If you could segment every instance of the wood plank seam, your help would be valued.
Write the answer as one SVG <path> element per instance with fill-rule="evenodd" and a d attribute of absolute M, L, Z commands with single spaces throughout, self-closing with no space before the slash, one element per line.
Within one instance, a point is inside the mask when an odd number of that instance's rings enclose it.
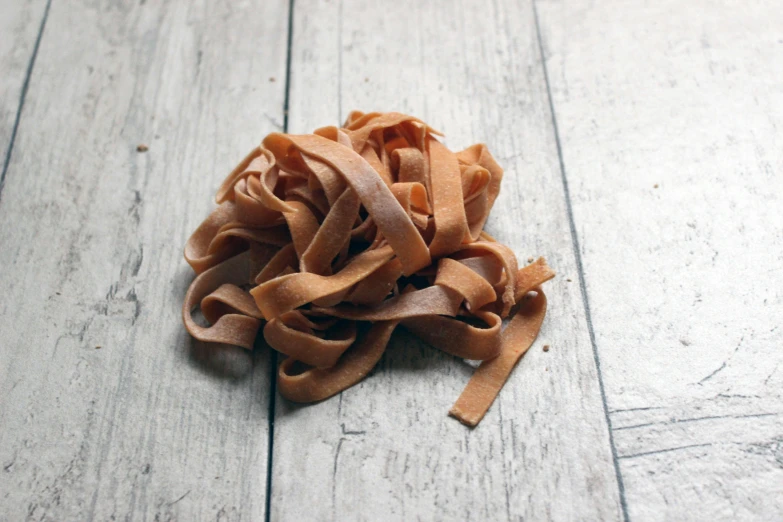
<path fill-rule="evenodd" d="M 279 399 L 275 412 L 274 476 L 271 520 L 372 520 L 382 513 L 398 519 L 461 520 L 571 519 L 622 520 L 623 515 L 591 344 L 581 296 L 576 286 L 576 267 L 551 120 L 531 5 L 511 1 L 484 3 L 477 0 L 424 2 L 401 2 L 392 17 L 376 4 L 343 0 L 341 32 L 339 0 L 332 2 L 296 2 L 292 55 L 289 133 L 306 132 L 332 120 L 339 101 L 343 110 L 396 110 L 420 116 L 448 133 L 448 145 L 486 142 L 507 171 L 500 208 L 509 210 L 495 214 L 490 228 L 516 250 L 527 255 L 546 253 L 574 283 L 562 279 L 552 284 L 558 301 L 549 323 L 563 326 L 546 331 L 546 341 L 562 348 L 546 355 L 531 352 L 524 362 L 526 371 L 510 381 L 490 414 L 492 421 L 471 433 L 438 412 L 466 382 L 472 369 L 462 362 L 449 359 L 401 331 L 371 377 L 334 400 L 303 407 Z M 303 489 L 306 476 L 309 504 L 285 502 Z M 528 173 L 540 173 L 535 190 L 526 183 Z M 480 39 L 465 39 L 464 34 L 484 34 Z M 342 79 L 334 78 L 342 60 Z"/>
<path fill-rule="evenodd" d="M 7 148 L 2 171 L 0 174 L 0 201 L 1 198 L 7 172 L 10 162 L 17 132 L 19 126 L 21 115 L 29 85 L 29 81 L 34 67 L 42 36 L 45 28 L 52 0 L 47 0 L 41 23 L 26 72 L 15 117 L 14 123 Z"/>
<path fill-rule="evenodd" d="M 769 71 L 781 70 L 780 11 L 774 1 L 738 5 L 731 2 L 664 3 L 568 2 L 546 0 L 537 5 L 564 161 L 568 159 L 567 171 L 595 337 L 599 343 L 603 380 L 630 520 L 773 520 L 783 512 L 783 461 L 780 457 L 783 423 L 779 422 L 783 385 L 780 318 L 783 313 L 780 237 L 783 224 L 781 149 L 775 146 L 783 109 L 780 89 L 770 89 Z"/>
<path fill-rule="evenodd" d="M 271 508 L 272 488 L 275 423 L 276 388 L 278 359 L 277 351 L 269 348 L 270 356 L 270 388 L 268 418 L 268 441 L 266 499 L 265 522 L 271 522 Z M 285 89 L 283 108 L 283 132 L 288 133 L 291 68 L 293 34 L 294 0 L 288 0 L 288 14 L 287 37 Z"/>
<path fill-rule="evenodd" d="M 532 4 L 536 33 L 547 94 L 560 171 L 563 185 L 564 195 L 578 276 L 581 295 L 598 378 L 599 388 L 608 430 L 608 434 L 618 487 L 623 517 L 625 522 L 629 521 L 624 485 L 618 459 L 618 454 L 614 440 L 611 417 L 609 413 L 598 351 L 595 336 L 586 285 L 578 235 L 576 230 L 568 181 L 565 169 L 560 138 L 550 85 L 539 21 L 537 1 L 533 0 Z"/>

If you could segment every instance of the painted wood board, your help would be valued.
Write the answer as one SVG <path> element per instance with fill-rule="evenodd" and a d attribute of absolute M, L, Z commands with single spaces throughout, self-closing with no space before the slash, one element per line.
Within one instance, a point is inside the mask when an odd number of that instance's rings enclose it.
<path fill-rule="evenodd" d="M 296 134 L 341 121 L 350 110 L 398 110 L 418 115 L 447 134 L 447 144 L 457 149 L 484 140 L 507 171 L 500 197 L 488 226 L 488 231 L 513 248 L 521 260 L 543 254 L 561 275 L 547 287 L 551 307 L 540 339 L 522 361 L 481 425 L 473 432 L 445 415 L 473 372 L 465 362 L 441 354 L 399 331 L 373 375 L 333 400 L 301 407 L 278 399 L 275 419 L 271 511 L 271 520 L 394 520 L 617 519 L 622 518 L 617 484 L 597 375 L 583 308 L 531 4 L 504 2 L 401 2 L 392 6 L 382 2 L 296 1 L 294 14 L 289 117 L 289 130 Z M 547 354 L 541 350 L 544 344 L 553 346 Z"/>
<path fill-rule="evenodd" d="M 774 520 L 783 513 L 783 331 L 783 152 L 780 123 L 783 119 L 783 88 L 779 78 L 783 65 L 783 12 L 777 2 L 541 2 L 538 6 L 551 89 L 584 266 L 584 274 L 612 424 L 631 520 Z"/>
<path fill-rule="evenodd" d="M 35 55 L 37 38 L 41 31 L 47 8 L 47 0 L 30 0 L 22 2 L 9 0 L 5 0 L 0 3 L 0 72 L 0 135 L 0 169 L 4 169 L 8 158 L 9 145 L 12 139 L 30 65 Z"/>
<path fill-rule="evenodd" d="M 0 520 L 144 519 L 218 520 L 263 519 L 266 507 L 269 375 L 268 351 L 213 350 L 191 341 L 181 324 L 180 307 L 192 274 L 181 254 L 186 238 L 214 206 L 213 195 L 225 175 L 264 134 L 280 128 L 283 118 L 288 2 L 147 1 L 127 3 L 79 1 L 53 2 L 32 75 L 0 206 L 0 340 Z M 137 153 L 138 143 L 149 146 L 147 153 Z"/>

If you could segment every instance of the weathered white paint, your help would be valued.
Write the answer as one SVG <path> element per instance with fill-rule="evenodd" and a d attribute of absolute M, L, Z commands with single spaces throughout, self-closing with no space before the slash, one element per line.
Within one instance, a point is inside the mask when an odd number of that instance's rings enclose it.
<path fill-rule="evenodd" d="M 584 274 L 631 520 L 779 520 L 783 511 L 783 266 L 783 31 L 783 12 L 778 1 L 540 2 L 539 12 L 563 156 L 584 263 Z"/>
<path fill-rule="evenodd" d="M 23 2 L 12 0 L 1 0 L 0 5 L 0 72 L 0 142 L 0 170 L 4 165 L 9 143 L 12 135 L 25 80 L 34 51 L 36 40 L 41 28 L 46 6 L 46 0 L 28 0 Z"/>
<path fill-rule="evenodd" d="M 122 4 L 54 1 L 41 40 L 0 205 L 0 519 L 262 519 L 265 507 L 269 371 L 266 351 L 211 350 L 190 342 L 180 324 L 179 306 L 191 274 L 180 254 L 186 237 L 212 206 L 211 197 L 224 174 L 262 135 L 282 127 L 288 2 L 138 2 Z M 541 2 L 537 5 L 587 291 L 630 519 L 776 519 L 783 510 L 783 354 L 780 349 L 783 276 L 783 153 L 778 126 L 783 117 L 781 14 L 775 2 Z M 620 498 L 580 289 L 532 7 L 529 2 L 382 2 L 296 1 L 289 126 L 296 133 L 339 121 L 353 108 L 409 111 L 445 131 L 452 148 L 484 140 L 508 171 L 489 229 L 524 258 L 544 254 L 561 275 L 548 285 L 551 309 L 540 340 L 523 360 L 480 427 L 472 432 L 444 415 L 473 370 L 400 333 L 374 375 L 337 399 L 302 408 L 277 399 L 271 520 L 473 519 L 621 519 Z M 0 152 L 5 152 L 46 3 L 0 2 Z M 151 147 L 144 155 L 134 150 L 142 141 Z"/>
<path fill-rule="evenodd" d="M 473 372 L 467 364 L 433 350 L 400 333 L 372 376 L 335 399 L 302 408 L 277 399 L 272 482 L 272 520 L 543 520 L 609 520 L 621 518 L 618 488 L 594 361 L 583 309 L 531 3 L 420 2 L 300 1 L 295 2 L 289 121 L 290 132 L 302 132 L 343 119 L 349 110 L 399 110 L 415 114 L 447 133 L 447 143 L 456 148 L 484 140 L 508 172 L 488 230 L 515 250 L 521 260 L 544 254 L 561 275 L 547 287 L 551 308 L 539 341 L 524 358 L 481 425 L 472 432 L 445 414 Z M 543 343 L 553 346 L 547 354 L 542 351 Z"/>
<path fill-rule="evenodd" d="M 181 324 L 179 308 L 192 273 L 181 256 L 185 239 L 213 206 L 212 197 L 222 178 L 261 136 L 279 128 L 283 114 L 288 2 L 137 1 L 121 3 L 54 0 L 31 79 L 0 207 L 0 463 L 0 520 L 212 520 L 263 519 L 265 508 L 269 381 L 268 352 L 211 351 L 191 342 Z M 136 153 L 138 143 L 150 145 L 147 154 Z"/>

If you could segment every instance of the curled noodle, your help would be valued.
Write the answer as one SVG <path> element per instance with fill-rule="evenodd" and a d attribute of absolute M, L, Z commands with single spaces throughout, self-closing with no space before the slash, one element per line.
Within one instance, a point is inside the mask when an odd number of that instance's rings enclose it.
<path fill-rule="evenodd" d="M 539 286 L 555 275 L 543 259 L 519 269 L 514 253 L 482 230 L 499 192 L 503 171 L 484 145 L 478 144 L 454 154 L 435 137 L 441 135 L 417 118 L 397 113 L 352 113 L 342 128 L 324 127 L 308 135 L 269 134 L 228 176 L 217 193 L 218 206 L 188 239 L 184 256 L 197 274 L 183 302 L 183 319 L 188 332 L 200 341 L 231 344 L 250 349 L 260 329 L 269 346 L 288 356 L 278 367 L 278 390 L 291 401 L 310 402 L 329 398 L 363 379 L 381 357 L 396 326 L 402 326 L 432 346 L 459 357 L 483 361 L 450 412 L 462 422 L 474 427 L 487 411 L 516 364 L 538 335 L 546 310 L 546 299 Z M 191 315 L 198 306 L 210 326 L 200 326 Z M 501 329 L 502 319 L 510 319 L 507 328 Z"/>

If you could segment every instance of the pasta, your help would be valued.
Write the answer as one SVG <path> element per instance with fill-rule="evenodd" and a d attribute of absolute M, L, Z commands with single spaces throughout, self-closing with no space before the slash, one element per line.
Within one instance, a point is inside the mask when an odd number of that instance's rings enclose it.
<path fill-rule="evenodd" d="M 351 113 L 342 128 L 324 127 L 308 135 L 269 134 L 228 176 L 217 193 L 218 206 L 188 239 L 184 256 L 197 274 L 187 292 L 183 305 L 183 320 L 190 335 L 204 342 L 225 343 L 251 349 L 260 329 L 268 345 L 287 356 L 278 367 L 278 391 L 290 401 L 311 402 L 329 398 L 363 379 L 380 359 L 394 330 L 400 325 L 436 348 L 462 358 L 483 361 L 449 413 L 471 427 L 479 423 L 517 363 L 536 338 L 546 312 L 546 299 L 539 286 L 555 275 L 542 258 L 520 269 L 514 253 L 482 230 L 499 192 L 503 171 L 482 143 L 454 154 L 436 138 L 441 134 L 417 118 L 397 113 Z M 198 307 L 210 326 L 201 326 L 192 315 Z M 501 326 L 505 318 L 511 319 L 504 331 Z"/>

